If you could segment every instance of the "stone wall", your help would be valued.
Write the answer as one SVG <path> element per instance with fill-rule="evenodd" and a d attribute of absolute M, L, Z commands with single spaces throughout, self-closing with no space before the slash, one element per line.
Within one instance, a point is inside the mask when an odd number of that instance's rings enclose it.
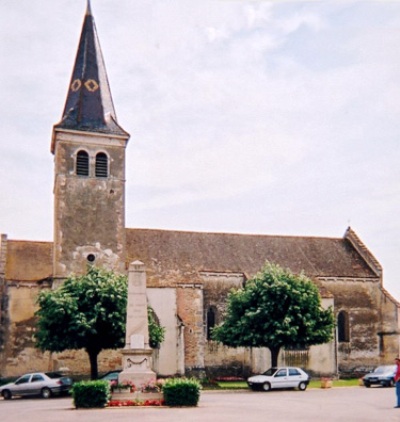
<path fill-rule="evenodd" d="M 148 288 L 148 296 L 161 322 L 167 329 L 166 343 L 159 351 L 159 373 L 163 375 L 183 374 L 201 376 L 238 376 L 267 369 L 270 363 L 269 351 L 262 349 L 229 348 L 207 339 L 205 313 L 209 306 L 215 306 L 222 317 L 229 288 L 240 286 L 240 277 L 217 277 L 208 273 L 208 281 L 203 279 L 204 284 L 185 284 L 167 288 Z M 336 361 L 341 375 L 364 372 L 381 363 L 391 363 L 399 348 L 398 321 L 398 304 L 381 286 L 379 279 L 350 279 L 330 278 L 319 280 L 322 286 L 334 294 L 334 298 L 323 299 L 324 307 L 334 303 L 335 316 L 342 310 L 348 311 L 350 326 L 350 337 L 348 342 L 334 343 L 311 347 L 307 356 L 307 368 L 310 372 L 323 374 L 336 373 Z M 33 338 L 35 321 L 33 317 L 37 295 L 41 289 L 50 288 L 50 281 L 33 282 L 9 281 L 4 285 L 8 306 L 3 309 L 3 340 L 7 336 L 0 354 L 0 376 L 16 376 L 28 370 L 57 370 L 67 368 L 74 374 L 89 374 L 89 361 L 85 351 L 68 351 L 56 354 L 42 353 L 34 348 Z M 104 372 L 122 367 L 120 351 L 103 351 L 99 357 L 99 371 Z M 284 364 L 292 362 L 294 356 L 286 357 L 282 352 L 279 363 Z M 171 371 L 168 367 L 172 358 Z"/>
<path fill-rule="evenodd" d="M 218 343 L 209 338 L 210 326 L 211 321 L 208 321 L 209 312 L 212 310 L 214 319 L 213 324 L 217 325 L 223 321 L 225 315 L 228 295 L 231 289 L 237 289 L 242 288 L 245 280 L 243 273 L 228 273 L 202 272 L 201 275 L 203 281 L 204 291 L 204 335 L 205 339 L 204 360 L 207 376 L 211 378 L 229 376 L 242 376 L 242 374 L 249 374 L 251 371 L 251 357 L 249 353 L 249 349 L 243 348 L 231 348 Z"/>
<path fill-rule="evenodd" d="M 54 223 L 54 267 L 53 278 L 56 280 L 65 278 L 72 273 L 81 274 L 85 272 L 89 261 L 94 265 L 120 272 L 125 272 L 125 141 L 99 134 L 77 134 L 57 132 L 57 137 L 55 155 L 55 167 L 54 210 L 56 217 Z M 89 177 L 76 176 L 75 167 L 77 152 L 84 150 L 89 156 Z M 108 159 L 109 169 L 109 177 L 95 177 L 95 156 L 100 152 L 105 153 Z"/>
<path fill-rule="evenodd" d="M 30 371 L 56 371 L 62 369 L 68 370 L 71 374 L 86 375 L 90 374 L 90 367 L 88 355 L 82 350 L 77 351 L 71 350 L 59 353 L 42 352 L 34 347 L 35 318 L 34 313 L 37 308 L 36 301 L 37 296 L 42 289 L 47 289 L 51 287 L 50 283 L 7 282 L 7 288 L 9 305 L 7 311 L 6 323 L 1 324 L 7 339 L 2 350 L 0 350 L 0 377 L 14 377 Z M 121 353 L 116 350 L 108 350 L 100 353 L 98 360 L 99 366 L 99 372 L 105 372 L 121 367 Z"/>
<path fill-rule="evenodd" d="M 177 286 L 177 303 L 178 315 L 181 320 L 184 328 L 185 371 L 186 375 L 204 375 L 204 338 L 203 305 L 203 289 L 201 285 L 186 284 Z"/>
<path fill-rule="evenodd" d="M 398 321 L 397 316 L 398 310 L 397 303 L 387 295 L 383 289 L 379 278 L 373 279 L 326 278 L 322 280 L 324 286 L 335 296 L 335 317 L 341 311 L 345 311 L 349 318 L 349 341 L 337 342 L 338 364 L 338 372 L 344 374 L 369 371 L 374 366 L 385 363 L 391 363 L 398 352 Z"/>

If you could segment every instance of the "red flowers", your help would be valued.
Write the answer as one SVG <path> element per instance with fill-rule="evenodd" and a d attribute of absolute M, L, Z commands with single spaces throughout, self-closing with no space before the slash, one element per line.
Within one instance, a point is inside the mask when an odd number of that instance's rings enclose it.
<path fill-rule="evenodd" d="M 153 400 L 149 399 L 144 401 L 137 400 L 139 401 L 133 400 L 113 400 L 109 401 L 108 406 L 109 407 L 118 407 L 139 406 L 164 406 L 166 401 L 162 400 Z"/>

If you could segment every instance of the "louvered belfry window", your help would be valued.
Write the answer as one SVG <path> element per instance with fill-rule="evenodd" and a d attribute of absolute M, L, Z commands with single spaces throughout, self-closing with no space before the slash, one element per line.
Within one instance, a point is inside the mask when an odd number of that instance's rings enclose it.
<path fill-rule="evenodd" d="M 100 177 L 104 178 L 108 177 L 108 159 L 106 154 L 104 153 L 98 153 L 96 156 L 95 173 L 96 177 Z"/>
<path fill-rule="evenodd" d="M 76 166 L 76 174 L 79 176 L 89 176 L 89 157 L 87 152 L 85 151 L 80 151 L 77 153 Z"/>

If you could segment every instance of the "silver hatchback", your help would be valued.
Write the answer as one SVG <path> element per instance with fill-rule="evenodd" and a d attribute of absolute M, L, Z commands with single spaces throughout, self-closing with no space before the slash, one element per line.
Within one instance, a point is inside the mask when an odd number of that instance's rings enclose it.
<path fill-rule="evenodd" d="M 302 391 L 306 390 L 310 380 L 309 375 L 301 369 L 296 367 L 274 367 L 276 368 L 271 368 L 262 374 L 253 376 L 247 379 L 247 383 L 250 388 L 254 390 L 262 390 L 267 391 L 274 389 L 296 388 Z"/>

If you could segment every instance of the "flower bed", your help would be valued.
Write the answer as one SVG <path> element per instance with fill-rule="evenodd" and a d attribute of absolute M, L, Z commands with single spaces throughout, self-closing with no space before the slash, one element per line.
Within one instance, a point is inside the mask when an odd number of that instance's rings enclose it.
<path fill-rule="evenodd" d="M 164 381 L 162 380 L 152 380 L 144 384 L 143 384 L 138 388 L 131 382 L 125 382 L 121 384 L 115 384 L 111 385 L 111 401 L 128 402 L 133 402 L 162 401 L 164 397 L 163 398 L 162 388 Z"/>
<path fill-rule="evenodd" d="M 133 392 L 137 391 L 137 389 L 134 383 L 130 381 L 125 381 L 122 383 L 120 383 L 116 381 L 111 381 L 110 385 L 111 389 L 111 392 Z"/>
<path fill-rule="evenodd" d="M 111 400 L 114 401 L 144 401 L 153 400 L 160 401 L 164 399 L 163 394 L 160 390 L 160 392 L 143 392 L 139 391 L 131 392 L 123 392 L 113 391 L 111 394 Z"/>
<path fill-rule="evenodd" d="M 107 407 L 124 407 L 143 406 L 156 406 L 158 407 L 166 405 L 163 399 L 161 400 L 150 399 L 146 400 L 113 400 L 109 401 Z"/>

